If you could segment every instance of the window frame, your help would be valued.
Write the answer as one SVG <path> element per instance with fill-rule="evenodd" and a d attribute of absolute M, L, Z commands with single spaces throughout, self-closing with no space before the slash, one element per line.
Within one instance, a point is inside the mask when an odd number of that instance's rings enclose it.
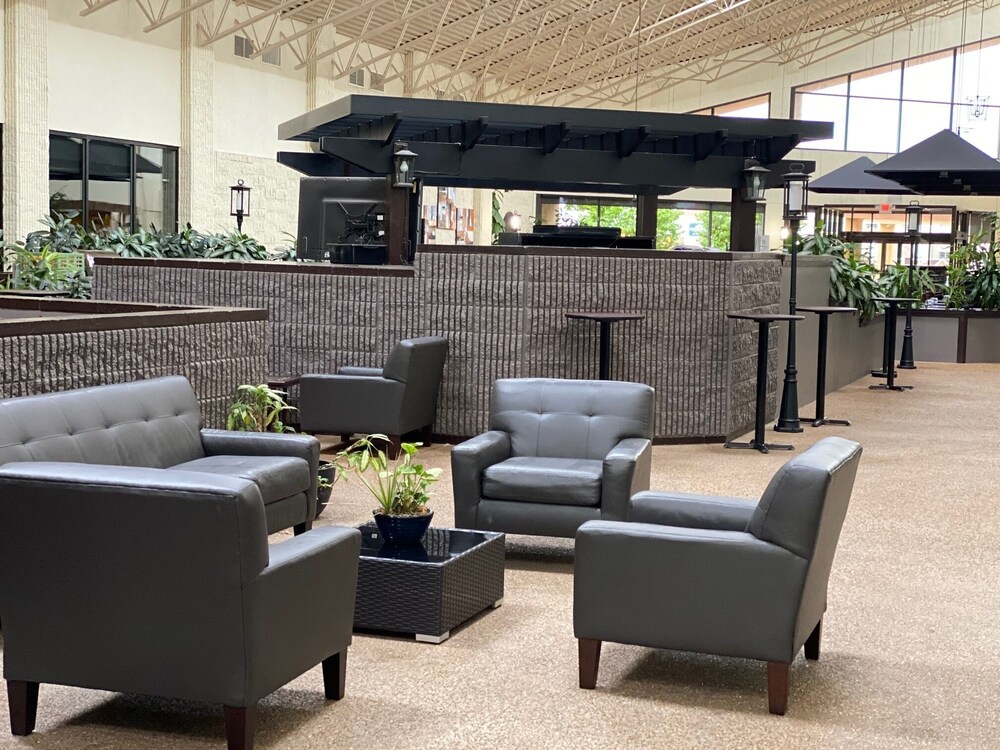
<path fill-rule="evenodd" d="M 719 103 L 689 111 L 687 114 L 693 114 L 705 116 L 716 116 L 720 117 L 731 116 L 724 114 L 716 114 L 718 109 L 740 104 L 745 104 L 760 100 L 766 99 L 768 111 L 768 119 L 771 115 L 772 99 L 772 91 L 767 91 L 759 94 L 735 99 L 728 101 Z"/>
<path fill-rule="evenodd" d="M 130 175 L 129 182 L 130 204 L 130 232 L 134 233 L 138 230 L 136 200 L 136 163 L 138 147 L 158 148 L 175 152 L 179 171 L 179 147 L 154 142 L 130 140 L 112 137 L 84 134 L 58 130 L 50 130 L 48 135 L 82 140 L 82 162 L 81 177 L 82 181 L 81 198 L 81 214 L 85 222 L 89 212 L 90 146 L 90 141 L 101 141 L 130 147 Z M 173 228 L 160 227 L 161 230 L 177 232 L 179 227 L 179 179 L 176 179 L 173 194 L 175 210 L 175 217 Z M 47 168 L 51 167 L 51 158 Z M 85 226 L 86 231 L 91 230 Z"/>

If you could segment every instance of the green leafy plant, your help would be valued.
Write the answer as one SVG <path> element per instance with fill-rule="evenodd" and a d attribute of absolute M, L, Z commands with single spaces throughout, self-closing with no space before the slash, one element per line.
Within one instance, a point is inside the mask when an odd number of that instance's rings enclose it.
<path fill-rule="evenodd" d="M 505 231 L 504 217 L 501 210 L 503 197 L 501 190 L 492 190 L 492 219 L 491 226 L 492 244 L 499 244 L 499 234 Z"/>
<path fill-rule="evenodd" d="M 879 285 L 883 295 L 891 297 L 912 297 L 922 299 L 936 295 L 939 291 L 939 287 L 926 269 L 910 269 L 908 265 L 897 264 L 885 268 L 879 280 Z"/>
<path fill-rule="evenodd" d="M 953 250 L 950 256 L 947 272 L 947 286 L 945 290 L 945 302 L 949 308 L 960 308 L 1000 309 L 1000 243 L 991 240 L 998 227 L 997 216 L 993 215 L 990 223 L 979 232 L 969 238 L 967 242 Z"/>
<path fill-rule="evenodd" d="M 869 321 L 883 308 L 880 303 L 875 302 L 874 297 L 881 296 L 876 269 L 870 264 L 852 254 L 845 257 L 834 256 L 834 262 L 831 268 L 831 279 L 830 298 L 835 304 L 854 307 L 859 310 L 862 323 Z"/>
<path fill-rule="evenodd" d="M 287 410 L 296 410 L 285 401 L 287 392 L 274 390 L 265 384 L 258 385 L 242 385 L 238 387 L 237 400 L 231 405 L 227 418 L 227 430 L 282 433 L 295 431 L 282 421 L 282 415 Z"/>
<path fill-rule="evenodd" d="M 337 454 L 337 475 L 348 481 L 352 475 L 376 500 L 378 507 L 374 512 L 389 515 L 422 515 L 428 512 L 426 506 L 429 499 L 428 488 L 441 474 L 441 468 L 428 468 L 414 460 L 421 443 L 402 443 L 398 458 L 390 460 L 385 449 L 389 442 L 388 436 L 380 434 L 372 434 L 361 438 Z"/>

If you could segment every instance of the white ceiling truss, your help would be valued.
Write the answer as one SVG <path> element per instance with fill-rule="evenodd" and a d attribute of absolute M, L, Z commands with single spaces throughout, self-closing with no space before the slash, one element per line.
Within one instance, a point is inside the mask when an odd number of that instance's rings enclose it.
<path fill-rule="evenodd" d="M 964 12 L 980 14 L 999 0 L 645 0 L 82 0 L 84 16 L 120 2 L 134 2 L 148 22 L 144 30 L 151 31 L 198 11 L 199 42 L 205 46 L 240 32 L 255 41 L 255 58 L 278 48 L 288 48 L 300 69 L 312 64 L 330 64 L 336 78 L 364 68 L 383 77 L 384 84 L 400 80 L 408 95 L 508 102 L 588 105 L 628 104 L 681 81 L 714 81 L 755 65 L 815 62 L 929 18 Z"/>

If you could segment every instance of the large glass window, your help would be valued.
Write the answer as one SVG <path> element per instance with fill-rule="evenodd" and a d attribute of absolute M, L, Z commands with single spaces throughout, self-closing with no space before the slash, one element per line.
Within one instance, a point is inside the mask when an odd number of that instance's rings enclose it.
<path fill-rule="evenodd" d="M 1000 78 L 992 74 L 1000 67 L 1000 37 L 861 71 L 792 88 L 793 118 L 834 122 L 834 137 L 824 141 L 808 142 L 807 148 L 892 153 L 908 148 L 940 130 L 950 128 L 974 145 L 994 157 L 1000 156 Z"/>
<path fill-rule="evenodd" d="M 123 228 L 131 232 L 140 227 L 173 230 L 177 229 L 177 149 L 166 147 L 54 133 L 50 135 L 49 189 L 51 210 L 62 213 L 76 211 L 76 221 L 90 230 Z"/>
<path fill-rule="evenodd" d="M 709 107 L 697 110 L 690 114 L 710 115 L 762 119 L 770 118 L 770 93 L 760 95 Z"/>

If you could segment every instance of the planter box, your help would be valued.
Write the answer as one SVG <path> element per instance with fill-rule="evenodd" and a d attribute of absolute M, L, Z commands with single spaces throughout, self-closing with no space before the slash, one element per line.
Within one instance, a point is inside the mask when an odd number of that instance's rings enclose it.
<path fill-rule="evenodd" d="M 913 312 L 914 357 L 916 361 L 932 361 L 966 363 L 1000 363 L 1000 311 L 919 309 Z M 906 317 L 901 315 L 897 325 L 897 358 L 901 347 Z"/>

